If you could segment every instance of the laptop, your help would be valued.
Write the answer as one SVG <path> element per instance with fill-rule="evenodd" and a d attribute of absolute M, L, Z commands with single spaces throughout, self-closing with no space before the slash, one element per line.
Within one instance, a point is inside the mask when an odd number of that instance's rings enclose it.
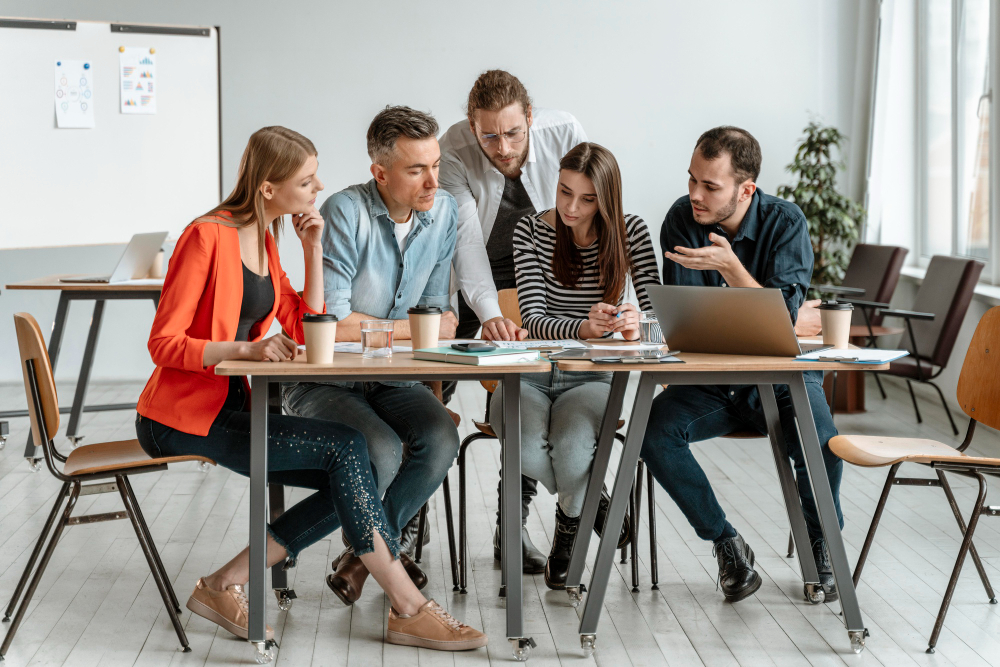
<path fill-rule="evenodd" d="M 167 232 L 135 234 L 130 241 L 112 274 L 103 276 L 84 275 L 61 278 L 59 282 L 86 283 L 119 283 L 146 277 L 168 234 Z"/>
<path fill-rule="evenodd" d="M 797 338 L 780 289 L 771 288 L 750 288 L 687 286 L 661 286 L 647 286 L 647 291 L 666 343 L 670 349 L 684 352 L 783 357 L 792 357 L 827 347 L 819 343 L 800 343 Z"/>

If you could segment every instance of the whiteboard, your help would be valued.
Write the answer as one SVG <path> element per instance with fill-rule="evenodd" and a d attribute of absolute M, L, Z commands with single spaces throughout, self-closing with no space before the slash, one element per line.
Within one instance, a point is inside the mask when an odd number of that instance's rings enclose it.
<path fill-rule="evenodd" d="M 168 231 L 174 239 L 188 222 L 220 203 L 220 149 L 218 35 L 214 28 L 207 30 L 209 36 L 112 32 L 110 22 L 76 22 L 76 30 L 0 27 L 0 248 L 123 243 L 137 232 Z M 56 129 L 54 69 L 58 60 L 85 60 L 92 66 L 94 129 Z M 119 110 L 119 47 L 154 48 L 156 53 L 157 109 L 156 115 L 124 115 Z"/>

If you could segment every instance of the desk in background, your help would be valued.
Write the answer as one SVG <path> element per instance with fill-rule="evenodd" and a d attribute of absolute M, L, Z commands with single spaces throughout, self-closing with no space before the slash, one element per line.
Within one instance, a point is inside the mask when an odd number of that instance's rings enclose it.
<path fill-rule="evenodd" d="M 105 301 L 110 300 L 152 300 L 155 308 L 158 304 L 164 281 L 138 281 L 130 283 L 69 283 L 60 281 L 66 275 L 51 275 L 43 278 L 5 285 L 8 290 L 26 290 L 59 291 L 59 300 L 48 347 L 48 353 L 54 374 L 59 355 L 70 301 L 94 301 L 94 309 L 71 408 L 60 410 L 71 414 L 65 434 L 74 444 L 83 438 L 78 433 L 80 417 L 83 412 L 134 410 L 136 403 L 85 405 L 86 395 L 103 316 Z M 36 470 L 41 458 L 40 453 L 34 445 L 29 431 L 24 456 Z M 27 416 L 27 410 L 0 412 L 0 418 Z"/>

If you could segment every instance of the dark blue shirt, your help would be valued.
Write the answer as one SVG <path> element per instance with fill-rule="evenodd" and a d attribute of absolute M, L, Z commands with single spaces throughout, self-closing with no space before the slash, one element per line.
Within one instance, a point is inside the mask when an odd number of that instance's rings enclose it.
<path fill-rule="evenodd" d="M 762 287 L 780 289 L 793 322 L 796 318 L 798 309 L 804 301 L 813 270 L 813 254 L 806 217 L 796 204 L 768 195 L 757 189 L 735 237 L 729 239 L 733 251 L 749 273 Z M 730 238 L 719 224 L 703 225 L 694 220 L 689 197 L 685 196 L 676 201 L 668 211 L 661 229 L 661 250 L 673 252 L 675 247 L 698 248 L 710 246 L 709 233 L 715 233 Z M 719 271 L 688 269 L 665 257 L 663 267 L 663 281 L 664 285 L 727 286 Z"/>

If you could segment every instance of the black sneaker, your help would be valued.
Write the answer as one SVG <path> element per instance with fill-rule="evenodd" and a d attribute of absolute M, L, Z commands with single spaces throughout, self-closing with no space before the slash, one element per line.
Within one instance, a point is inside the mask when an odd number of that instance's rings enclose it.
<path fill-rule="evenodd" d="M 838 600 L 839 596 L 825 539 L 819 538 L 812 541 L 812 549 L 814 558 L 819 575 L 820 582 L 825 594 L 825 602 L 832 602 Z"/>
<path fill-rule="evenodd" d="M 752 595 L 760 588 L 762 581 L 758 573 L 753 569 L 754 561 L 754 553 L 740 535 L 731 538 L 727 538 L 721 541 L 713 547 L 713 553 L 716 557 L 719 565 L 719 573 L 718 584 L 724 594 L 727 601 L 732 602 L 740 601 Z"/>

